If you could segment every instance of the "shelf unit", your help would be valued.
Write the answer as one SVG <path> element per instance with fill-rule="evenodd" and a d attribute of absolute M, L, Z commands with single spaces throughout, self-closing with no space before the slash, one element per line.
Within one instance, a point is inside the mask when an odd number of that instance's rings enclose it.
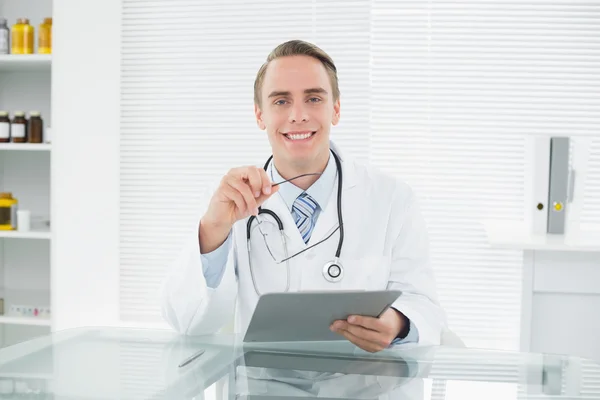
<path fill-rule="evenodd" d="M 52 145 L 48 143 L 0 143 L 0 192 L 10 192 L 18 201 L 18 208 L 31 212 L 31 228 L 27 231 L 0 231 L 0 297 L 4 302 L 4 313 L 0 317 L 0 348 L 49 333 L 52 325 L 51 318 L 15 315 L 10 306 L 35 307 L 51 307 L 50 282 L 51 270 L 50 249 L 52 240 L 50 206 L 51 169 Z M 52 55 L 37 54 L 39 24 L 47 17 L 52 17 L 52 0 L 0 0 L 0 15 L 7 20 L 9 28 L 20 18 L 28 18 L 34 28 L 35 54 L 0 54 L 0 110 L 8 111 L 11 120 L 15 111 L 23 111 L 28 119 L 31 111 L 39 111 L 42 115 L 44 132 L 51 125 Z"/>
<path fill-rule="evenodd" d="M 46 71 L 50 71 L 52 58 L 51 55 L 41 54 L 31 54 L 23 55 L 7 54 L 9 55 L 0 54 L 0 71 L 3 72 Z"/>
<path fill-rule="evenodd" d="M 51 240 L 51 232 L 48 230 L 32 230 L 30 231 L 0 231 L 0 238 L 19 239 L 36 239 Z"/>
<path fill-rule="evenodd" d="M 19 325 L 38 326 L 51 326 L 51 322 L 49 318 L 33 317 L 7 316 L 0 316 L 0 323 L 3 324 Z"/>
<path fill-rule="evenodd" d="M 51 151 L 51 144 L 47 143 L 38 144 L 34 143 L 0 143 L 0 151 Z"/>

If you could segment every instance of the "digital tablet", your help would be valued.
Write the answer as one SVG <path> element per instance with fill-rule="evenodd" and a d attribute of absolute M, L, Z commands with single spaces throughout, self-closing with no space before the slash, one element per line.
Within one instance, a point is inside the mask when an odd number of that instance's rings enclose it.
<path fill-rule="evenodd" d="M 244 342 L 278 342 L 347 340 L 342 336 L 331 331 L 330 326 L 335 320 L 346 319 L 351 315 L 378 317 L 401 295 L 401 291 L 395 290 L 384 290 L 380 291 L 323 291 L 280 293 L 269 293 L 261 296 L 255 309 L 244 338 Z"/>

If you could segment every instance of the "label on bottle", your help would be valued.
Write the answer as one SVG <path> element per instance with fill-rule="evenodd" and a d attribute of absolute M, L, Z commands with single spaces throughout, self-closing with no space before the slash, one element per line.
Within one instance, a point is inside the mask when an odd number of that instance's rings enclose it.
<path fill-rule="evenodd" d="M 7 225 L 12 224 L 12 219 L 11 221 L 12 213 L 12 208 L 3 206 L 4 207 L 0 207 L 0 225 Z"/>
<path fill-rule="evenodd" d="M 1 123 L 0 124 L 0 139 L 8 139 L 10 136 L 10 124 L 7 122 L 3 122 Z"/>
<path fill-rule="evenodd" d="M 23 124 L 12 124 L 11 129 L 12 137 L 15 138 L 25 138 L 25 125 Z"/>
<path fill-rule="evenodd" d="M 0 54 L 9 54 L 9 35 L 8 30 L 4 29 L 0 29 Z"/>

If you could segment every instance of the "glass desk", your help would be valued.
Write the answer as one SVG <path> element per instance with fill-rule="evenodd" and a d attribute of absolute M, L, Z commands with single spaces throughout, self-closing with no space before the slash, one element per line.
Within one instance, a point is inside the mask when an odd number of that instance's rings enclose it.
<path fill-rule="evenodd" d="M 456 399 L 589 399 L 600 398 L 600 365 L 590 360 L 552 355 L 517 353 L 446 347 L 428 347 L 408 345 L 373 354 L 365 352 L 344 341 L 328 343 L 265 343 L 243 344 L 237 335 L 220 335 L 191 337 L 160 330 L 101 328 L 87 328 L 62 331 L 0 350 L 0 399 L 257 399 L 293 399 L 311 397 L 331 399 L 423 399 L 427 400 Z M 202 355 L 184 367 L 179 367 L 182 361 L 200 350 L 205 350 Z"/>

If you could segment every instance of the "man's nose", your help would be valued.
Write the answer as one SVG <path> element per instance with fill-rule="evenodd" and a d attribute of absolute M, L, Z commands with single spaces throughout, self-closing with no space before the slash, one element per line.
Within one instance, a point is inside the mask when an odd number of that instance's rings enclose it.
<path fill-rule="evenodd" d="M 289 122 L 291 123 L 306 122 L 310 119 L 303 104 L 298 104 L 293 106 L 292 105 L 289 116 Z"/>

